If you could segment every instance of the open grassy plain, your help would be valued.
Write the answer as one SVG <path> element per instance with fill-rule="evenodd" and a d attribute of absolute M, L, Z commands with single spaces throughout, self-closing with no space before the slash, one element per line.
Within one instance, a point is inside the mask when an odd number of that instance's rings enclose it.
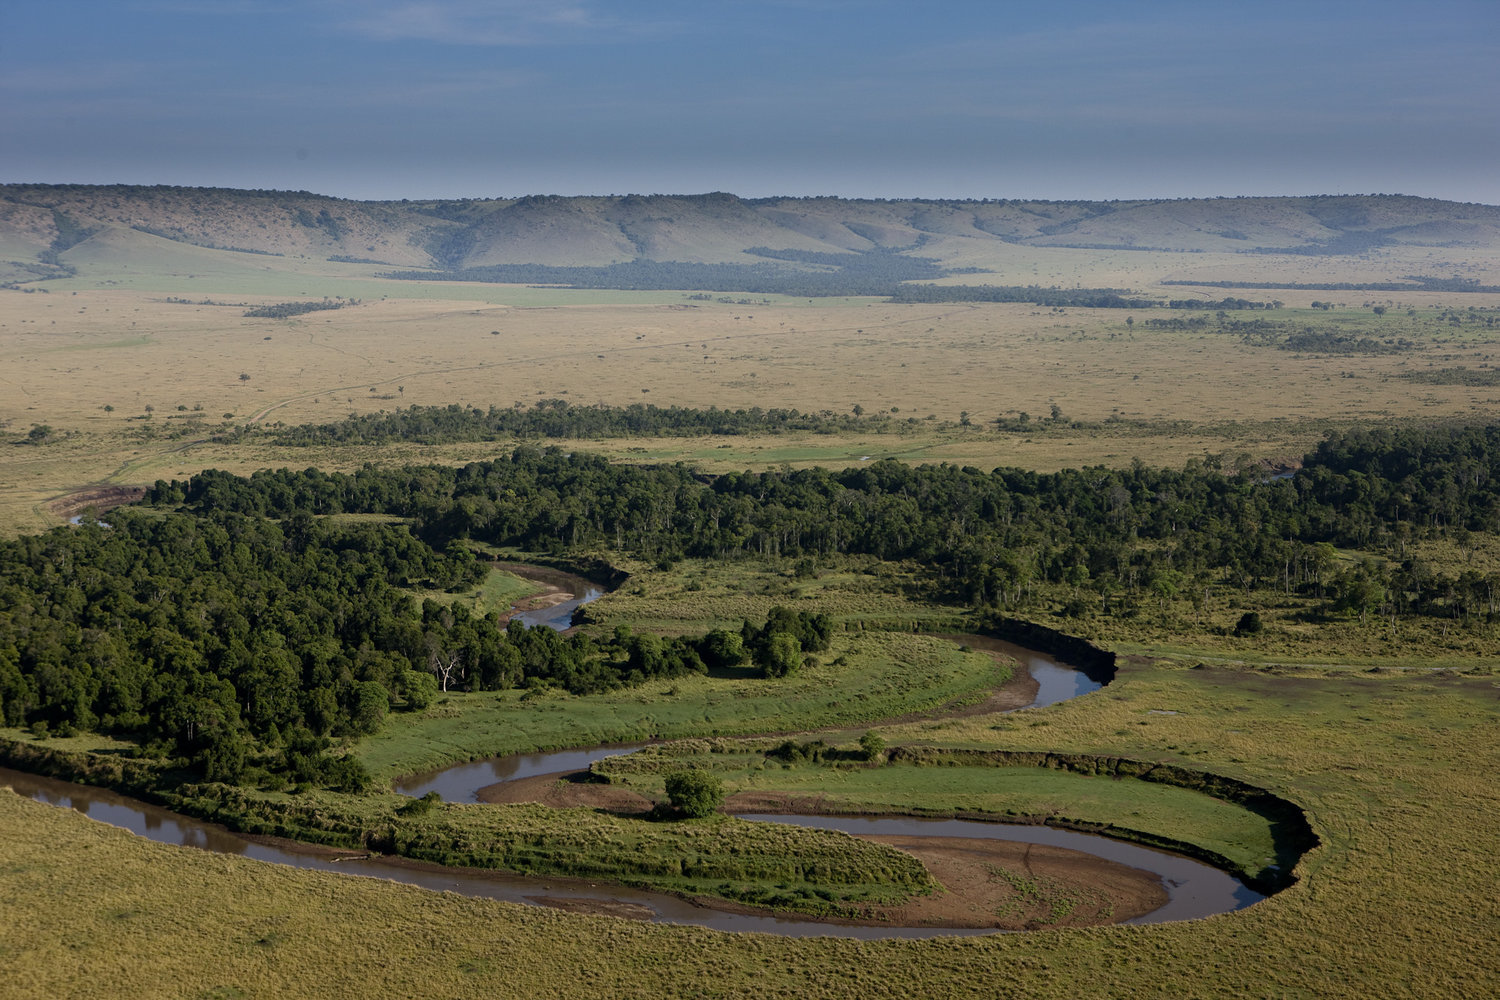
<path fill-rule="evenodd" d="M 1379 296 L 1393 303 L 1381 317 L 1371 311 L 1372 293 L 1238 292 L 1288 301 L 1277 320 L 1410 345 L 1387 355 L 1297 353 L 1213 331 L 1148 329 L 1145 319 L 1191 315 L 990 304 L 897 305 L 874 299 L 689 301 L 685 293 L 579 291 L 454 283 L 393 282 L 347 272 L 371 266 L 310 262 L 294 273 L 282 259 L 187 247 L 222 268 L 187 272 L 152 270 L 149 255 L 37 286 L 40 291 L 0 290 L 0 424 L 20 442 L 39 424 L 53 429 L 47 443 L 9 446 L 0 467 L 0 524 L 33 531 L 57 520 L 46 504 L 91 484 L 140 485 L 214 466 L 239 471 L 278 465 L 353 468 L 367 461 L 462 461 L 483 457 L 504 445 L 320 449 L 215 444 L 211 435 L 233 426 L 334 421 L 352 414 L 419 405 L 507 406 L 560 397 L 575 403 L 789 408 L 895 414 L 902 434 L 793 435 L 563 442 L 630 461 L 690 461 L 712 471 L 780 466 L 847 465 L 878 458 L 1047 469 L 1092 464 L 1167 464 L 1208 454 L 1295 459 L 1328 428 L 1360 421 L 1483 419 L 1500 405 L 1492 330 L 1481 323 L 1451 324 L 1445 310 L 1500 306 L 1500 297 L 1419 292 Z M 245 318 L 246 306 L 327 296 L 359 300 L 357 304 L 287 319 Z M 993 420 L 1031 416 L 1029 429 L 998 431 Z M 1310 300 L 1337 294 L 1345 309 L 1308 310 Z M 125 282 L 125 266 L 149 271 L 149 288 Z M 1046 424 L 1053 405 L 1082 427 Z M 1188 298 L 1193 290 L 1173 287 L 1159 294 Z"/>

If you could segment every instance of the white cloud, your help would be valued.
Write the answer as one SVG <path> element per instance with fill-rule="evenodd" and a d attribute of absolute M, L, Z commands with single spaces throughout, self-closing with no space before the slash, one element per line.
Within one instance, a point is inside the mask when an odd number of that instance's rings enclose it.
<path fill-rule="evenodd" d="M 503 46 L 548 44 L 594 37 L 605 39 L 620 31 L 640 31 L 641 26 L 601 14 L 592 4 L 559 2 L 550 0 L 407 0 L 400 2 L 340 4 L 348 12 L 344 24 L 355 33 L 380 41 L 426 41 L 458 45 Z"/>

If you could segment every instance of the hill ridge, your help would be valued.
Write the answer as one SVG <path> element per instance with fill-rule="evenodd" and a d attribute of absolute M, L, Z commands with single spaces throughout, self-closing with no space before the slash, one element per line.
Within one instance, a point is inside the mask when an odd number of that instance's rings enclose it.
<path fill-rule="evenodd" d="M 1234 253 L 1349 257 L 1387 246 L 1500 249 L 1500 207 L 1403 195 L 1309 195 L 1096 201 L 1013 199 L 848 199 L 831 196 L 739 197 L 728 192 L 361 201 L 300 191 L 125 185 L 21 184 L 0 184 L 0 260 L 33 273 L 67 265 L 68 251 L 107 229 L 134 229 L 169 241 L 213 249 L 451 271 L 504 265 L 605 266 L 641 261 L 744 265 L 764 261 L 767 250 L 790 255 L 859 255 L 873 252 L 931 258 L 948 267 L 964 267 L 964 258 L 1026 248 L 1037 250 L 1146 250 L 1169 253 Z"/>

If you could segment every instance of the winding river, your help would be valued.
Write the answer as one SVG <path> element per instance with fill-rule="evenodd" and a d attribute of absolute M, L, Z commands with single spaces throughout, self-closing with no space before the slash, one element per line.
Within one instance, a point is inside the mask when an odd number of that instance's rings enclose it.
<path fill-rule="evenodd" d="M 966 936 L 995 933 L 994 929 L 839 925 L 797 916 L 735 913 L 700 906 L 673 896 L 576 879 L 534 877 L 429 865 L 398 858 L 337 858 L 317 848 L 256 840 L 105 790 L 0 768 L 0 784 L 39 801 L 69 808 L 153 840 L 293 866 L 390 879 L 437 890 L 522 903 L 623 912 L 665 923 L 692 924 L 727 931 L 754 931 L 792 936 L 839 936 L 866 939 Z M 1108 838 L 1048 827 L 905 817 L 743 815 L 743 819 L 835 829 L 857 835 L 984 838 L 1050 845 L 1083 852 L 1157 874 L 1169 896 L 1167 904 L 1131 923 L 1191 919 L 1242 908 L 1264 898 L 1224 872 L 1188 858 Z M 631 746 L 507 756 L 457 766 L 399 781 L 396 790 L 411 796 L 437 790 L 448 801 L 478 801 L 479 789 L 501 782 L 577 771 L 606 756 L 631 751 Z M 1103 685 L 1082 672 L 1039 653 L 993 640 L 968 638 L 969 643 L 1013 654 L 1039 685 L 1030 709 L 1085 694 Z M 527 626 L 568 627 L 575 608 L 603 593 L 598 586 L 576 577 L 575 598 L 526 615 Z"/>

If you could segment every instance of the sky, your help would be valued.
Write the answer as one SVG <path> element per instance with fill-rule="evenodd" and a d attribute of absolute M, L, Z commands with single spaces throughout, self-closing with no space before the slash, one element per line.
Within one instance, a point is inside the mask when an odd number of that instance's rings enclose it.
<path fill-rule="evenodd" d="M 1500 0 L 1299 0 L 1056 0 L 1049 4 L 1000 0 L 373 0 L 11 0 L 0 5 L 0 182 L 165 184 L 307 191 L 358 199 L 728 191 L 746 197 L 825 195 L 853 197 L 1116 199 L 1301 194 L 1398 193 L 1500 205 Z"/>

